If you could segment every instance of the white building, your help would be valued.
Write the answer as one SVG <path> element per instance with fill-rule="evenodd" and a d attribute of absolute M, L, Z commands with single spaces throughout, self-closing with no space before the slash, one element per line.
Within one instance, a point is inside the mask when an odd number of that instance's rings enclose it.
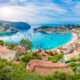
<path fill-rule="evenodd" d="M 2 59 L 13 60 L 14 60 L 17 52 L 13 50 L 7 49 L 6 47 L 0 46 L 0 56 Z"/>

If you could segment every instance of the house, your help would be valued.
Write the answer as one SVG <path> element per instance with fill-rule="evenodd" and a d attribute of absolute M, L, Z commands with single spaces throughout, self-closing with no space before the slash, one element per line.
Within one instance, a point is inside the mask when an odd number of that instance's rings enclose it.
<path fill-rule="evenodd" d="M 22 46 L 17 46 L 12 49 L 19 52 L 26 52 L 26 48 Z"/>
<path fill-rule="evenodd" d="M 47 50 L 53 53 L 53 55 L 56 53 L 60 54 L 62 52 L 58 49 L 53 49 L 55 50 Z"/>
<path fill-rule="evenodd" d="M 61 51 L 65 54 L 69 52 L 71 50 L 66 49 L 68 48 L 59 47 L 58 49 Z"/>
<path fill-rule="evenodd" d="M 11 60 L 15 59 L 16 53 L 16 51 L 5 48 L 7 47 L 1 46 L 0 47 L 0 57 L 3 59 Z"/>
<path fill-rule="evenodd" d="M 26 69 L 32 71 L 32 72 L 36 72 L 42 74 L 43 75 L 47 75 L 52 73 L 57 70 L 59 71 L 63 71 L 72 73 L 73 75 L 73 72 L 71 68 L 71 66 L 70 68 L 67 64 L 63 63 L 53 63 L 50 61 L 45 61 L 39 60 L 33 59 L 35 60 L 31 60 L 27 65 Z"/>
<path fill-rule="evenodd" d="M 64 60 L 67 61 L 73 59 L 71 58 L 76 58 L 77 56 L 77 55 L 70 53 L 72 54 L 68 54 L 64 55 Z"/>
<path fill-rule="evenodd" d="M 72 59 L 73 58 L 77 58 L 80 53 L 80 50 L 74 50 L 72 53 L 64 55 L 64 60 L 67 61 Z"/>

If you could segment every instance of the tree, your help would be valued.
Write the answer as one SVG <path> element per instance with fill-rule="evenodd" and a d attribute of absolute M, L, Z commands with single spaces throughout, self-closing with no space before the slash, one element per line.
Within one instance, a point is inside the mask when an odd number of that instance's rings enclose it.
<path fill-rule="evenodd" d="M 53 52 L 49 51 L 45 51 L 45 53 L 49 54 L 50 56 L 54 56 Z"/>
<path fill-rule="evenodd" d="M 30 49 L 34 46 L 33 45 L 31 41 L 22 39 L 20 42 L 20 45 L 26 47 L 26 49 Z"/>
<path fill-rule="evenodd" d="M 52 75 L 53 79 L 56 78 L 54 79 L 61 80 L 74 80 L 76 79 L 72 79 L 72 75 L 68 73 L 60 71 L 55 71 Z"/>
<path fill-rule="evenodd" d="M 32 58 L 31 54 L 27 54 L 23 57 L 22 58 L 21 60 L 26 63 L 28 63 Z"/>
<path fill-rule="evenodd" d="M 64 54 L 62 52 L 61 54 L 55 53 L 54 56 L 48 58 L 48 60 L 52 61 L 52 62 L 56 63 L 62 59 Z"/>
<path fill-rule="evenodd" d="M 0 59 L 0 80 L 44 80 L 43 77 L 35 73 L 31 73 L 31 72 L 25 69 L 25 65 L 23 63 L 19 64 L 15 64 L 11 62 L 5 61 L 7 60 Z"/>
<path fill-rule="evenodd" d="M 2 45 L 4 45 L 4 41 L 2 40 L 0 40 L 0 45 L 4 46 Z"/>
<path fill-rule="evenodd" d="M 47 59 L 53 62 L 53 63 L 57 63 L 58 62 L 58 58 L 56 57 L 50 57 Z"/>
<path fill-rule="evenodd" d="M 18 44 L 16 43 L 10 43 L 9 45 L 8 43 L 8 48 L 11 49 L 12 49 L 16 46 L 18 46 Z"/>
<path fill-rule="evenodd" d="M 36 53 L 32 53 L 34 54 L 28 54 L 24 55 L 24 58 L 23 56 L 21 60 L 26 63 L 27 63 L 32 59 L 37 59 L 41 60 L 41 56 L 40 55 L 36 55 Z"/>

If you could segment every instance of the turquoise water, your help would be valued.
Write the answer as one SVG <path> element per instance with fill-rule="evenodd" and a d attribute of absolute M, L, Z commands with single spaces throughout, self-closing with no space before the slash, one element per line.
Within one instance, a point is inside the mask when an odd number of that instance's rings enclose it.
<path fill-rule="evenodd" d="M 1 36 L 0 34 L 2 40 L 4 40 L 6 42 L 11 42 L 18 43 L 19 44 L 21 39 L 30 39 L 28 40 L 32 41 L 33 45 L 33 48 L 31 49 L 36 50 L 39 49 L 37 47 L 39 46 L 44 49 L 47 50 L 59 47 L 65 44 L 71 40 L 73 36 L 71 34 L 67 34 L 59 35 L 58 33 L 52 34 L 47 34 L 39 32 L 34 33 L 33 30 L 33 28 L 38 27 L 40 27 L 40 25 L 32 25 L 32 28 L 28 30 L 21 30 L 18 32 L 14 34 L 8 34 L 6 35 L 5 33 L 5 36 Z"/>

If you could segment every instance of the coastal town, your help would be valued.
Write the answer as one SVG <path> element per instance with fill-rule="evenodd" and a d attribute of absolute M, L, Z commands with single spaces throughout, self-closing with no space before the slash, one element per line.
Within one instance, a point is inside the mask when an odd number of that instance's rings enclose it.
<path fill-rule="evenodd" d="M 0 0 L 0 80 L 80 80 L 80 0 Z"/>
<path fill-rule="evenodd" d="M 47 50 L 45 50 L 41 48 L 38 45 L 38 50 L 31 50 L 32 46 L 32 42 L 31 42 L 28 40 L 21 40 L 20 45 L 19 47 L 16 43 L 15 45 L 15 43 L 7 44 L 1 40 L 0 43 L 0 55 L 1 59 L 4 59 L 9 61 L 13 61 L 15 64 L 26 63 L 26 71 L 28 70 L 32 72 L 35 72 L 41 75 L 47 75 L 51 74 L 56 71 L 62 71 L 67 72 L 73 74 L 78 73 L 76 72 L 80 70 L 80 65 L 79 67 L 80 63 L 79 64 L 80 56 L 80 29 L 78 28 L 74 28 L 70 30 L 70 31 L 73 36 L 73 39 L 72 37 L 71 41 L 64 45 L 55 49 Z"/>
<path fill-rule="evenodd" d="M 18 32 L 18 29 L 17 29 L 11 25 L 10 24 L 6 24 L 6 22 L 2 23 L 4 22 L 0 22 L 0 33 L 14 33 Z"/>

